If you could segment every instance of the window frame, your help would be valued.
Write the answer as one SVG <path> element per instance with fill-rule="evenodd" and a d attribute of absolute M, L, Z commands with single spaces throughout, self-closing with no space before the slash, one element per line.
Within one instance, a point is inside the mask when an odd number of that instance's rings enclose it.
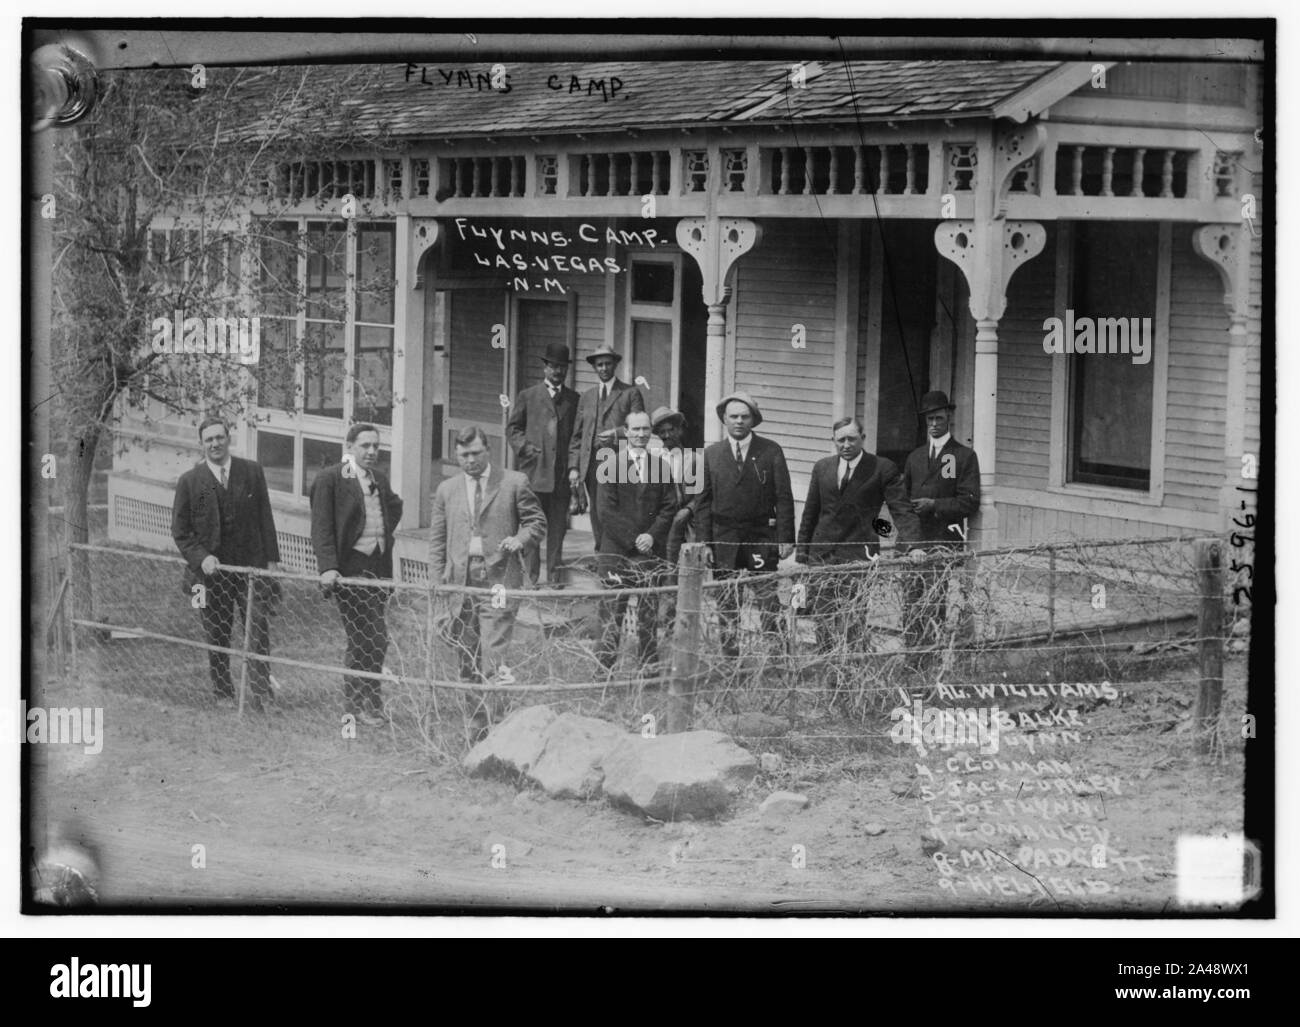
<path fill-rule="evenodd" d="M 1146 489 L 1070 481 L 1070 448 L 1073 444 L 1070 358 L 1058 359 L 1052 356 L 1048 493 L 1108 500 L 1159 507 L 1164 503 L 1169 342 L 1172 222 L 1158 221 L 1155 311 L 1153 318 L 1152 405 L 1150 451 L 1150 482 Z M 1072 221 L 1058 221 L 1057 226 L 1054 306 L 1053 316 L 1060 316 L 1071 305 L 1074 269 L 1074 226 Z"/>
<path fill-rule="evenodd" d="M 626 379 L 634 385 L 638 372 L 636 365 L 633 325 L 637 320 L 671 324 L 671 370 L 669 388 L 664 390 L 652 387 L 650 392 L 662 392 L 668 405 L 676 410 L 680 400 L 680 379 L 683 275 L 682 274 L 682 253 L 654 253 L 647 251 L 629 253 L 626 280 L 624 331 L 627 364 Z M 673 288 L 673 301 L 669 304 L 633 301 L 633 286 L 634 270 L 637 264 L 671 264 L 674 273 Z"/>

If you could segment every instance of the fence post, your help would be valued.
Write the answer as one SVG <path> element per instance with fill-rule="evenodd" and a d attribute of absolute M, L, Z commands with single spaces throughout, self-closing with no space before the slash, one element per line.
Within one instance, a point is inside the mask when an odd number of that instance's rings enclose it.
<path fill-rule="evenodd" d="M 255 595 L 256 574 L 252 571 L 248 571 L 246 577 L 248 582 L 244 622 L 243 647 L 243 654 L 238 695 L 238 715 L 243 715 L 249 668 L 249 655 L 251 651 L 251 636 Z"/>
<path fill-rule="evenodd" d="M 1049 574 L 1047 604 L 1047 608 L 1049 635 L 1049 645 L 1054 644 L 1055 628 L 1056 584 L 1056 549 L 1054 545 L 1049 545 L 1048 553 L 1049 557 Z"/>
<path fill-rule="evenodd" d="M 1198 637 L 1200 685 L 1194 715 L 1194 722 L 1197 750 L 1210 753 L 1213 743 L 1213 734 L 1220 714 L 1223 685 L 1223 576 L 1221 544 L 1219 539 L 1203 539 L 1194 541 L 1199 597 Z"/>
<path fill-rule="evenodd" d="M 682 547 L 679 559 L 676 616 L 673 633 L 672 666 L 667 714 L 667 733 L 689 731 L 693 709 L 695 680 L 698 670 L 702 628 L 703 585 L 705 575 L 707 546 L 702 543 L 686 543 Z"/>

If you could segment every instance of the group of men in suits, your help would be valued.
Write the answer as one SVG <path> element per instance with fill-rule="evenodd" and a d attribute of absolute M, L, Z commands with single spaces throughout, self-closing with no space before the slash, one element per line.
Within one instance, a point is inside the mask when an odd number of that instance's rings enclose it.
<path fill-rule="evenodd" d="M 835 454 L 816 462 L 797 533 L 790 476 L 781 445 L 754 433 L 763 415 L 750 395 L 735 391 L 715 406 L 727 436 L 697 455 L 681 446 L 684 416 L 664 406 L 647 415 L 640 390 L 616 378 L 620 355 L 605 346 L 588 356 L 599 382 L 580 395 L 567 386 L 569 352 L 556 343 L 543 352 L 543 381 L 522 391 L 510 409 L 506 428 L 519 470 L 491 466 L 487 437 L 480 428 L 466 428 L 455 437 L 455 454 L 461 473 L 441 482 L 433 498 L 429 569 L 436 583 L 487 590 L 456 594 L 445 636 L 459 651 L 461 679 L 497 686 L 513 681 L 505 661 L 517 603 L 495 601 L 494 584 L 511 590 L 539 580 L 541 543 L 545 540 L 548 584 L 557 585 L 569 515 L 585 489 L 601 581 L 613 588 L 632 588 L 669 582 L 683 541 L 692 537 L 709 545 L 717 580 L 738 579 L 745 570 L 765 631 L 776 631 L 780 612 L 773 570 L 794 552 L 797 562 L 823 566 L 852 563 L 879 555 L 879 510 L 888 505 L 900 552 L 962 548 L 979 501 L 979 459 L 950 435 L 953 406 L 943 392 L 927 392 L 920 403 L 929 440 L 908 456 L 901 474 L 894 462 L 863 450 L 864 432 L 857 418 L 841 418 L 831 427 Z M 187 563 L 187 592 L 202 586 L 201 620 L 208 643 L 211 684 L 221 702 L 234 698 L 228 654 L 235 623 L 246 618 L 251 629 L 250 704 L 259 711 L 272 696 L 268 615 L 273 596 L 239 568 L 278 569 L 279 551 L 265 478 L 258 463 L 230 456 L 228 427 L 213 417 L 199 425 L 205 458 L 177 483 L 172 534 Z M 344 710 L 363 725 L 385 724 L 381 682 L 388 645 L 386 610 L 391 591 L 394 534 L 404 506 L 378 468 L 380 435 L 374 424 L 351 425 L 342 462 L 317 474 L 310 493 L 313 544 L 322 588 L 336 600 L 346 632 Z M 918 648 L 946 617 L 948 560 L 913 574 L 908 596 L 907 641 Z M 818 647 L 857 629 L 836 616 L 836 580 L 824 575 L 808 599 L 818 619 Z M 602 601 L 597 659 L 607 671 L 616 662 L 627 596 Z M 739 608 L 744 580 L 719 592 L 720 636 L 725 655 L 740 655 Z M 637 656 L 643 666 L 657 659 L 658 603 L 639 602 Z M 475 720 L 485 721 L 492 704 L 485 699 Z"/>

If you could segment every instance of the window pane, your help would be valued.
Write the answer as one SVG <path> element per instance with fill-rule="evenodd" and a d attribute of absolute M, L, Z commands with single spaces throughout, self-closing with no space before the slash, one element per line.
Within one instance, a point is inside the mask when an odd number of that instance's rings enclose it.
<path fill-rule="evenodd" d="M 394 227 L 389 224 L 358 225 L 357 240 L 357 278 L 356 317 L 357 321 L 393 324 L 394 270 Z"/>
<path fill-rule="evenodd" d="M 292 315 L 296 313 L 299 288 L 297 267 L 298 259 L 298 235 L 296 223 L 288 222 L 276 222 L 265 227 L 260 247 L 260 263 L 259 286 L 262 313 L 270 315 Z"/>
<path fill-rule="evenodd" d="M 633 338 L 632 366 L 634 378 L 644 377 L 650 388 L 643 393 L 645 408 L 649 412 L 661 405 L 674 406 L 671 395 L 672 349 L 672 325 L 668 322 L 634 320 L 632 324 Z"/>
<path fill-rule="evenodd" d="M 341 321 L 345 319 L 346 226 L 332 222 L 324 224 L 309 224 L 306 235 L 307 263 L 307 317 Z"/>
<path fill-rule="evenodd" d="M 310 494 L 311 485 L 320 471 L 339 463 L 342 458 L 342 442 L 321 440 L 303 437 L 303 486 L 302 493 L 305 497 Z"/>
<path fill-rule="evenodd" d="M 294 440 L 292 436 L 273 433 L 259 430 L 257 434 L 257 462 L 262 466 L 268 488 L 272 490 L 291 493 L 293 489 L 293 470 Z"/>
<path fill-rule="evenodd" d="M 674 268 L 672 264 L 640 262 L 632 264 L 631 283 L 632 301 L 672 305 L 674 288 Z"/>
<path fill-rule="evenodd" d="M 392 387 L 393 329 L 359 326 L 356 329 L 356 351 L 354 369 L 353 418 L 357 421 L 368 421 L 378 424 L 390 425 L 392 417 Z"/>
<path fill-rule="evenodd" d="M 292 342 L 296 327 L 293 321 L 271 317 L 263 317 L 260 323 L 260 344 L 256 374 L 258 382 L 258 402 L 260 406 L 291 412 L 295 410 L 295 374 L 296 356 Z"/>
<path fill-rule="evenodd" d="M 1158 252 L 1158 224 L 1096 223 L 1075 225 L 1073 310 L 1076 342 L 1087 324 L 1094 329 L 1093 349 L 1106 351 L 1070 355 L 1071 399 L 1071 480 L 1134 489 L 1149 489 L 1154 375 L 1153 344 Z M 1144 334 L 1146 363 L 1134 363 L 1132 332 Z M 1130 353 L 1112 352 L 1116 336 L 1129 339 Z"/>
<path fill-rule="evenodd" d="M 307 323 L 304 344 L 305 384 L 304 409 L 306 413 L 341 418 L 343 414 L 343 386 L 345 371 L 345 358 L 344 351 L 345 327 L 339 324 Z"/>

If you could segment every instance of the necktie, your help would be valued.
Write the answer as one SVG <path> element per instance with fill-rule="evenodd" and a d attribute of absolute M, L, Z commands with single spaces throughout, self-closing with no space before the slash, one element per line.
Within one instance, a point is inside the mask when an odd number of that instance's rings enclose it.
<path fill-rule="evenodd" d="M 606 400 L 608 396 L 608 387 L 606 384 L 602 384 L 600 394 L 600 402 L 603 404 Z"/>
<path fill-rule="evenodd" d="M 639 483 L 643 481 L 643 476 L 642 459 L 639 455 L 633 458 L 632 469 L 632 479 L 633 483 Z"/>
<path fill-rule="evenodd" d="M 851 470 L 850 465 L 846 463 L 844 471 L 840 481 L 840 493 L 843 494 L 849 483 L 851 475 Z"/>
<path fill-rule="evenodd" d="M 741 446 L 738 441 L 735 446 L 735 460 L 738 473 L 743 475 L 744 463 Z"/>
<path fill-rule="evenodd" d="M 473 513 L 473 534 L 481 534 L 480 527 L 482 496 L 482 476 L 475 478 Z"/>
<path fill-rule="evenodd" d="M 221 469 L 221 474 L 220 483 L 223 490 L 227 489 L 228 485 L 228 470 L 224 465 Z"/>

